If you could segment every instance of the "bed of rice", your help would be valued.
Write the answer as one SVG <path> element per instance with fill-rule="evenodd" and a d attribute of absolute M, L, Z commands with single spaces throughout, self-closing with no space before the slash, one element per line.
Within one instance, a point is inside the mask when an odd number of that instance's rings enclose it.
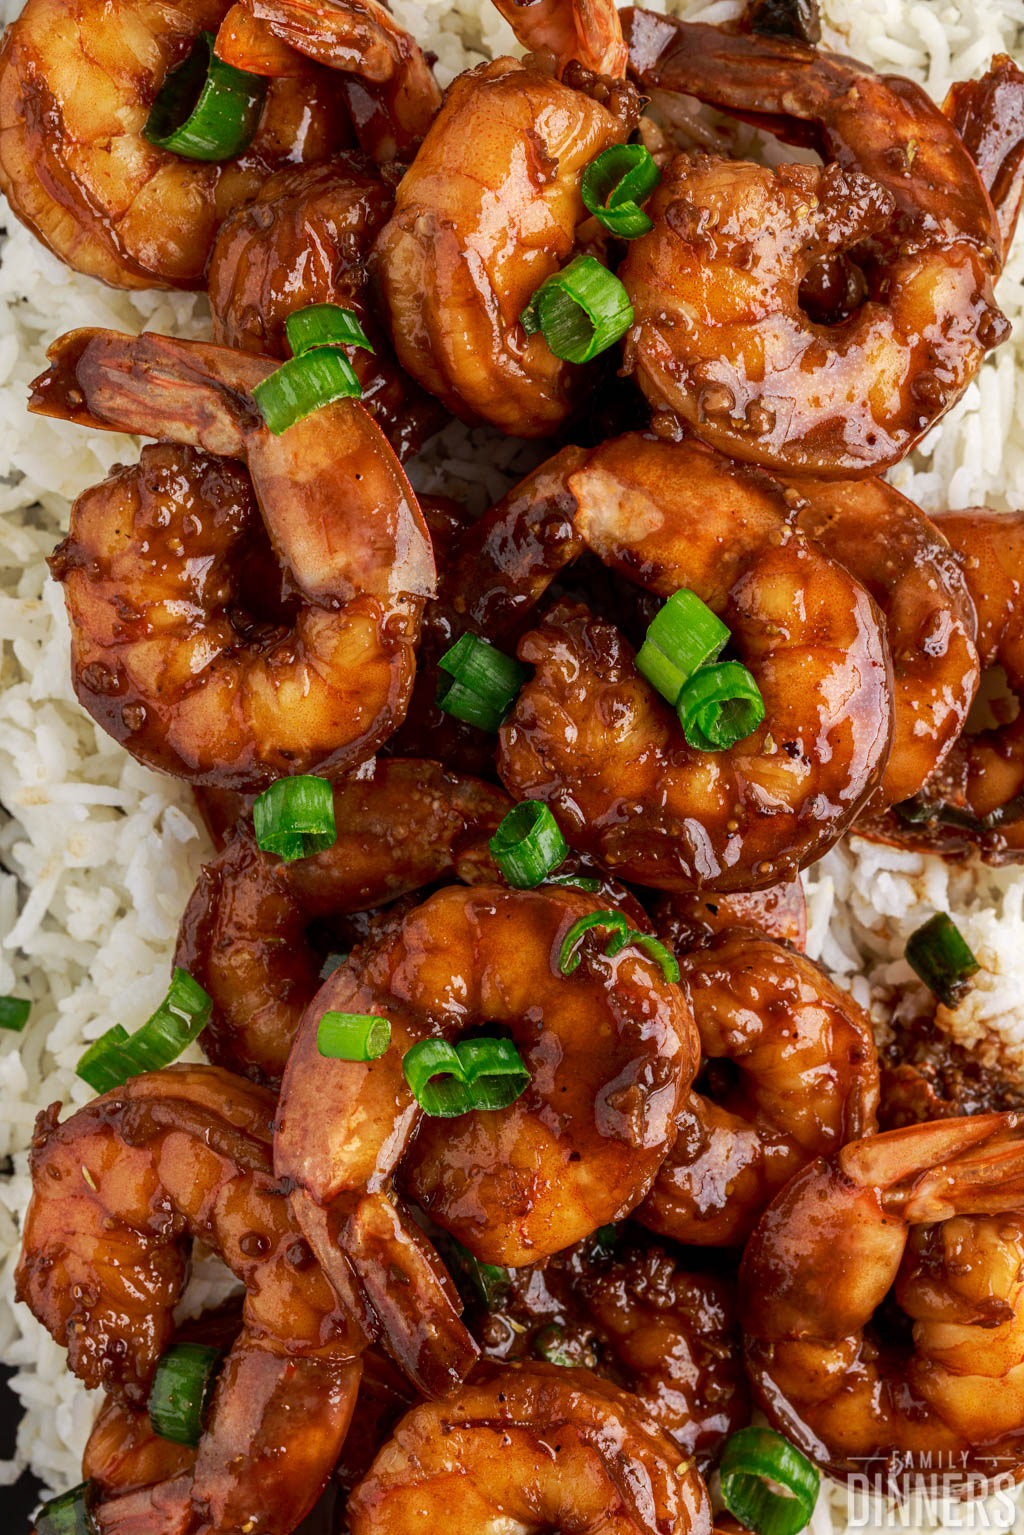
<path fill-rule="evenodd" d="M 67 1373 L 64 1353 L 11 1297 L 19 1223 L 29 1195 L 26 1149 L 37 1110 L 56 1099 L 79 1105 L 92 1095 L 73 1070 L 81 1049 L 115 1020 L 133 1029 L 164 995 L 176 924 L 208 846 L 186 789 L 144 770 L 94 726 L 72 697 L 63 600 L 42 562 L 66 527 L 70 498 L 137 450 L 132 440 L 30 417 L 24 410 L 26 382 L 41 368 L 47 341 L 67 327 L 90 324 L 202 335 L 205 301 L 193 295 L 117 294 L 65 269 L 12 221 L 0 260 L 0 976 L 0 993 L 31 997 L 33 1014 L 24 1034 L 0 1039 L 0 1157 L 10 1157 L 11 1174 L 0 1179 L 0 1358 L 19 1370 L 13 1382 L 25 1408 L 15 1461 L 0 1464 L 0 1485 L 28 1466 L 54 1492 L 75 1482 L 96 1402 Z M 810 917 L 809 949 L 883 1018 L 889 988 L 910 978 L 901 954 L 906 935 L 935 910 L 951 910 L 983 964 L 976 989 L 944 1026 L 988 1057 L 1024 1069 L 1024 871 L 958 866 L 852 838 L 805 875 Z M 950 81 L 980 73 L 996 51 L 1015 53 L 1024 30 L 1024 0 L 823 0 L 828 41 L 878 68 L 906 72 L 941 100 Z M 985 365 L 964 399 L 892 478 L 925 508 L 979 504 L 1024 508 L 1024 329 Z M 437 53 L 441 82 L 484 57 L 514 49 L 513 35 L 487 0 L 393 0 L 398 17 Z M 471 434 L 456 426 L 444 434 L 414 472 L 421 489 L 446 488 L 481 507 L 505 488 L 516 469 L 517 444 L 490 440 L 484 455 Z M 972 1509 L 852 1509 L 843 1490 L 830 1487 L 818 1502 L 813 1535 L 851 1528 L 1014 1528 L 1014 1509 L 1005 1497 Z M 715 22 L 736 13 L 738 0 L 650 0 L 652 6 Z M 999 288 L 1002 306 L 1015 323 L 1024 307 L 1023 240 Z"/>

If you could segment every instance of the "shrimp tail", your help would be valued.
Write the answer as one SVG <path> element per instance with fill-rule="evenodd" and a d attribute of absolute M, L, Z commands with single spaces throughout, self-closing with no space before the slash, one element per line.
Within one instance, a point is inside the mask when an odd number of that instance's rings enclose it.
<path fill-rule="evenodd" d="M 1012 241 L 1024 195 L 1024 73 L 1012 58 L 1005 54 L 996 56 L 990 69 L 981 79 L 953 83 L 941 109 L 955 128 L 976 165 L 981 179 L 991 199 L 999 223 L 1004 257 Z"/>
<path fill-rule="evenodd" d="M 1021 1209 L 1024 1198 L 1024 1115 L 990 1114 L 908 1127 L 880 1138 L 863 1140 L 845 1149 L 839 1156 L 843 1172 L 857 1184 L 879 1188 L 883 1208 L 916 1225 L 945 1221 L 958 1214 L 993 1215 Z"/>

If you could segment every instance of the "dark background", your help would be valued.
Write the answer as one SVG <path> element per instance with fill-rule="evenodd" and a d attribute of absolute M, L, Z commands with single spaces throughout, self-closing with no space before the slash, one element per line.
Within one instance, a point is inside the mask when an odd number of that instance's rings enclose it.
<path fill-rule="evenodd" d="M 31 1516 L 39 1500 L 38 1485 L 33 1478 L 24 1475 L 16 1485 L 0 1487 L 0 1509 L 3 1515 L 3 1528 L 10 1535 L 20 1535 L 31 1528 Z M 13 1371 L 0 1365 L 0 1460 L 13 1457 L 17 1425 L 22 1406 L 6 1384 Z"/>

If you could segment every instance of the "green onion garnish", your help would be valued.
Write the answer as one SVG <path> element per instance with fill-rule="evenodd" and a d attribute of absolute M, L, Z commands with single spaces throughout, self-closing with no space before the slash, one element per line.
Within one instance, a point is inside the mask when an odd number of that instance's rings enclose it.
<path fill-rule="evenodd" d="M 692 590 L 681 588 L 668 598 L 648 627 L 645 639 L 636 657 L 636 665 L 645 677 L 670 704 L 676 705 L 683 687 L 697 669 L 716 659 L 730 638 L 730 630 Z"/>
<path fill-rule="evenodd" d="M 580 364 L 588 362 L 619 340 L 633 321 L 633 309 L 625 288 L 618 278 L 592 256 L 577 256 L 568 266 L 548 279 L 535 291 L 519 319 L 529 336 L 541 330 L 551 351 L 561 359 Z"/>
<path fill-rule="evenodd" d="M 257 843 L 261 850 L 275 854 L 287 861 L 310 856 L 333 846 L 337 838 L 332 785 L 325 779 L 312 775 L 299 775 L 277 780 L 258 796 L 253 805 L 253 820 Z"/>
<path fill-rule="evenodd" d="M 363 390 L 351 364 L 344 352 L 328 346 L 318 346 L 290 359 L 251 390 L 268 429 L 278 437 L 290 427 L 322 408 L 340 399 L 359 399 Z"/>
<path fill-rule="evenodd" d="M 576 888 L 588 893 L 596 893 L 601 888 L 601 881 L 596 877 L 569 873 L 565 874 L 549 874 L 544 882 L 550 884 L 559 885 L 569 888 Z"/>
<path fill-rule="evenodd" d="M 542 883 L 564 860 L 568 852 L 567 844 L 550 809 L 542 802 L 526 800 L 516 805 L 503 818 L 489 844 L 490 850 L 506 882 L 513 888 L 530 889 Z"/>
<path fill-rule="evenodd" d="M 501 1301 L 511 1285 L 510 1271 L 505 1267 L 483 1263 L 454 1238 L 449 1238 L 456 1257 L 487 1309 L 492 1310 Z"/>
<path fill-rule="evenodd" d="M 699 668 L 685 684 L 679 696 L 676 707 L 688 744 L 696 750 L 707 751 L 727 750 L 757 729 L 766 714 L 763 699 L 754 677 L 742 663 L 733 661 Z"/>
<path fill-rule="evenodd" d="M 557 1323 L 551 1323 L 539 1329 L 532 1341 L 532 1350 L 535 1356 L 551 1364 L 566 1367 L 571 1367 L 578 1362 L 572 1355 L 565 1345 L 565 1329 Z"/>
<path fill-rule="evenodd" d="M 347 1013 L 329 1010 L 322 1015 L 317 1029 L 317 1047 L 320 1054 L 331 1058 L 359 1062 L 367 1062 L 378 1058 L 384 1054 L 390 1044 L 391 1026 L 390 1021 L 380 1016 Z"/>
<path fill-rule="evenodd" d="M 374 352 L 374 348 L 355 313 L 351 310 L 329 302 L 307 306 L 290 314 L 285 321 L 285 332 L 294 358 L 315 349 L 324 347 L 355 346 Z"/>
<path fill-rule="evenodd" d="M 444 1040 L 430 1039 L 415 1043 L 403 1058 L 403 1074 L 420 1107 L 432 1117 L 457 1117 L 473 1110 L 491 1111 L 508 1106 L 520 1096 L 531 1078 L 515 1047 L 505 1039 L 476 1039 L 454 1046 Z"/>
<path fill-rule="evenodd" d="M 31 1003 L 27 1000 L 10 996 L 1 996 L 0 1001 L 0 1029 L 16 1032 L 21 1032 L 24 1028 L 31 1011 Z"/>
<path fill-rule="evenodd" d="M 919 977 L 945 1007 L 956 1008 L 968 990 L 970 979 L 980 968 L 979 962 L 952 919 L 946 913 L 938 913 L 911 934 L 905 948 L 906 960 Z"/>
<path fill-rule="evenodd" d="M 157 1364 L 147 1404 L 150 1422 L 156 1434 L 165 1439 L 184 1445 L 195 1446 L 199 1443 L 222 1352 L 216 1348 L 195 1343 L 181 1343 L 174 1345 L 161 1356 Z"/>
<path fill-rule="evenodd" d="M 560 950 L 559 967 L 563 975 L 570 975 L 578 968 L 582 957 L 582 940 L 586 932 L 597 927 L 612 933 L 603 950 L 607 957 L 614 957 L 627 945 L 641 948 L 660 965 L 664 978 L 670 982 L 679 982 L 680 973 L 676 959 L 660 940 L 650 934 L 631 928 L 622 912 L 607 909 L 590 913 L 576 921 L 567 933 Z"/>
<path fill-rule="evenodd" d="M 76 1066 L 76 1073 L 99 1093 L 106 1092 L 144 1072 L 161 1069 L 173 1062 L 204 1028 L 212 1010 L 212 1000 L 203 988 L 183 969 L 175 967 L 167 995 L 159 1007 L 133 1036 L 118 1024 L 109 1029 L 85 1051 Z"/>
<path fill-rule="evenodd" d="M 816 1467 L 782 1435 L 770 1429 L 748 1426 L 729 1437 L 720 1464 L 721 1491 L 726 1507 L 740 1522 L 758 1535 L 795 1535 L 808 1524 L 813 1514 L 819 1490 L 820 1476 Z"/>
<path fill-rule="evenodd" d="M 446 674 L 440 681 L 435 700 L 445 712 L 465 722 L 493 732 L 498 730 L 528 675 L 528 668 L 476 636 L 466 632 L 440 659 L 438 666 Z"/>
<path fill-rule="evenodd" d="M 215 34 L 203 30 L 186 60 L 168 73 L 143 128 L 143 135 L 152 145 L 192 160 L 216 162 L 238 155 L 249 145 L 258 124 L 268 81 L 230 65 L 214 54 Z"/>
<path fill-rule="evenodd" d="M 86 1481 L 43 1504 L 35 1522 L 35 1535 L 95 1535 L 96 1527 L 91 1515 L 91 1508 L 95 1494 L 94 1483 Z"/>
<path fill-rule="evenodd" d="M 598 1228 L 592 1235 L 593 1242 L 605 1252 L 612 1252 L 622 1240 L 623 1230 L 621 1223 L 609 1223 Z"/>
<path fill-rule="evenodd" d="M 581 192 L 584 204 L 606 229 L 621 238 L 632 239 L 644 234 L 654 227 L 652 221 L 642 210 L 641 205 L 649 198 L 660 182 L 661 175 L 649 151 L 642 144 L 618 144 L 602 152 L 585 170 L 581 182 Z"/>

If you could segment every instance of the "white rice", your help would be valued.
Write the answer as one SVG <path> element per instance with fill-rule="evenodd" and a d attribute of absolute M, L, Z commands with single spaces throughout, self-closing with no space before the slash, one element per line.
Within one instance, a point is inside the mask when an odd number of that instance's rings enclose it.
<path fill-rule="evenodd" d="M 26 383 L 41 369 L 48 340 L 71 326 L 92 324 L 202 335 L 205 300 L 189 295 L 116 293 L 66 270 L 12 220 L 0 265 L 0 578 L 0 858 L 0 951 L 0 993 L 32 997 L 34 1010 L 24 1035 L 0 1038 L 0 1156 L 13 1153 L 14 1173 L 0 1184 L 0 1358 L 18 1367 L 14 1384 L 25 1408 L 15 1461 L 0 1465 L 0 1484 L 27 1466 L 54 1492 L 75 1482 L 95 1403 L 66 1370 L 65 1354 L 11 1297 L 19 1221 L 29 1195 L 26 1150 L 36 1112 L 55 1099 L 79 1105 L 92 1095 L 72 1070 L 84 1045 L 116 1020 L 133 1029 L 164 994 L 177 923 L 208 845 L 185 788 L 141 768 L 91 723 L 72 697 L 63 600 L 42 563 L 66 528 L 70 498 L 137 451 L 131 439 L 87 431 L 25 414 Z M 906 935 L 935 910 L 951 910 L 985 968 L 967 1002 L 939 1020 L 985 1059 L 1024 1068 L 1024 871 L 955 866 L 853 837 L 807 874 L 811 953 L 874 1007 L 881 1024 L 889 989 L 911 978 L 901 956 Z M 982 368 L 963 400 L 891 478 L 922 506 L 1024 506 L 1024 329 Z M 874 66 L 912 75 L 941 100 L 952 80 L 981 73 L 995 52 L 1016 52 L 1024 26 L 1024 0 L 824 0 L 828 42 Z M 487 0 L 393 0 L 397 17 L 436 51 L 442 84 L 481 59 L 516 49 L 511 31 Z M 815 1535 L 851 1528 L 1012 1528 L 1014 1509 L 1005 1497 L 971 1509 L 855 1508 L 842 1489 L 829 1487 L 811 1525 Z M 455 426 L 442 436 L 438 454 L 416 472 L 420 489 L 452 488 L 480 506 L 501 492 L 517 469 L 518 445 L 489 442 L 486 457 L 474 456 L 474 436 Z M 739 0 L 651 0 L 654 7 L 717 22 L 737 13 Z M 1002 280 L 999 299 L 1015 323 L 1024 308 L 1023 239 Z M 203 1265 L 203 1294 L 219 1284 L 215 1270 Z"/>

